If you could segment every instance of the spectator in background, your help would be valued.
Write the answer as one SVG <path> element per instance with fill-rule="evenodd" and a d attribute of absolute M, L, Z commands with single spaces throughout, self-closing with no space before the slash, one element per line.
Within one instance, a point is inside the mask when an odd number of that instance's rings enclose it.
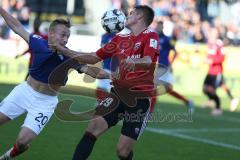
<path fill-rule="evenodd" d="M 2 17 L 0 17 L 0 21 L 1 33 L 1 38 L 6 39 L 9 37 L 9 30 L 10 30 L 9 28 Z M 11 9 L 9 0 L 2 0 L 1 3 L 2 8 L 6 10 L 8 12 L 10 12 Z"/>
<path fill-rule="evenodd" d="M 14 17 L 18 19 L 25 28 L 25 29 L 29 30 L 29 19 L 30 11 L 28 7 L 26 6 L 25 1 L 26 0 L 2 0 L 1 2 L 1 6 L 9 13 Z M 1 37 L 5 39 L 7 39 L 10 37 L 16 40 L 17 46 L 19 42 L 18 36 L 16 39 L 16 33 L 15 35 L 12 31 L 11 33 L 10 30 L 3 19 L 1 17 L 0 21 L 1 33 Z"/>

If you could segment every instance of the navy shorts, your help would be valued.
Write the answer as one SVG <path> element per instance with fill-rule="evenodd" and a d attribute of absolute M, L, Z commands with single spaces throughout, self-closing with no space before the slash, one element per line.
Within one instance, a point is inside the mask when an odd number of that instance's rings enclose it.
<path fill-rule="evenodd" d="M 222 74 L 216 75 L 210 75 L 208 74 L 205 79 L 204 81 L 204 85 L 212 86 L 212 87 L 216 89 L 218 87 L 225 83 L 225 80 Z"/>

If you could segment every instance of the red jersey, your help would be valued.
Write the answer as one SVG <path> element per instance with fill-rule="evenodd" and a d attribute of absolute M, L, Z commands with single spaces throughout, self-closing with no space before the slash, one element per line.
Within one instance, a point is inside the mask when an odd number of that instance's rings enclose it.
<path fill-rule="evenodd" d="M 212 75 L 216 75 L 224 73 L 223 72 L 223 64 L 225 57 L 223 50 L 223 44 L 219 39 L 216 43 L 208 44 L 208 54 L 207 58 L 209 65 L 209 67 L 208 74 Z"/>
<path fill-rule="evenodd" d="M 97 56 L 103 59 L 110 58 L 108 57 L 116 58 L 119 63 L 118 70 L 119 68 L 120 77 L 118 80 L 114 80 L 113 83 L 114 87 L 126 88 L 134 90 L 141 90 L 152 89 L 154 85 L 153 81 L 154 77 L 154 72 L 156 63 L 158 58 L 159 48 L 159 39 L 157 34 L 149 29 L 146 29 L 138 35 L 134 36 L 133 34 L 117 35 L 107 44 L 102 48 L 101 48 L 96 52 Z M 138 68 L 135 68 L 134 72 L 130 72 L 124 69 L 120 62 L 124 59 L 130 58 L 135 59 L 139 59 L 145 56 L 149 56 L 152 60 L 152 65 L 146 70 Z"/>

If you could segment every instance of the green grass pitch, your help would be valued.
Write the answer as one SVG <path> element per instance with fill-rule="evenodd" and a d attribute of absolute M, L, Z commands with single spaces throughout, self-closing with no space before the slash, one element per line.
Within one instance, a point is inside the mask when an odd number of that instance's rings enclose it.
<path fill-rule="evenodd" d="M 147 128 L 139 140 L 135 147 L 134 152 L 136 160 L 239 160 L 240 156 L 240 111 L 233 113 L 228 112 L 229 101 L 226 97 L 222 97 L 223 106 L 225 110 L 223 115 L 218 117 L 214 117 L 210 115 L 210 109 L 203 109 L 199 106 L 207 99 L 203 96 L 190 97 L 196 104 L 195 114 L 191 117 L 184 117 L 186 114 L 186 107 L 172 97 L 166 95 L 158 98 L 158 102 L 155 110 L 154 121 L 149 123 Z M 33 142 L 30 149 L 19 157 L 15 160 L 70 160 L 74 150 L 86 127 L 87 122 L 66 122 L 59 120 L 54 114 L 51 120 L 41 134 Z M 117 125 L 99 138 L 89 160 L 113 160 L 117 159 L 115 150 L 119 135 L 121 125 Z M 0 155 L 14 144 L 17 134 L 24 119 L 24 115 L 5 125 L 0 127 Z M 95 105 L 95 99 L 82 96 L 71 96 L 62 94 L 59 99 L 74 99 L 75 102 L 72 108 L 73 111 L 83 111 Z M 0 84 L 0 101 L 11 91 L 14 86 L 10 85 Z M 177 120 L 175 115 L 180 115 L 180 118 Z"/>

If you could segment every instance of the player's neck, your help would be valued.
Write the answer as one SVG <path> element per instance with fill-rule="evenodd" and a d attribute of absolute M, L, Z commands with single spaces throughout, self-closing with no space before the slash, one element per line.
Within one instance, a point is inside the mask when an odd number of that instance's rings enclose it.
<path fill-rule="evenodd" d="M 147 29 L 148 28 L 142 25 L 136 25 L 131 27 L 131 32 L 134 33 L 132 34 L 136 36 L 143 32 L 143 31 Z"/>

